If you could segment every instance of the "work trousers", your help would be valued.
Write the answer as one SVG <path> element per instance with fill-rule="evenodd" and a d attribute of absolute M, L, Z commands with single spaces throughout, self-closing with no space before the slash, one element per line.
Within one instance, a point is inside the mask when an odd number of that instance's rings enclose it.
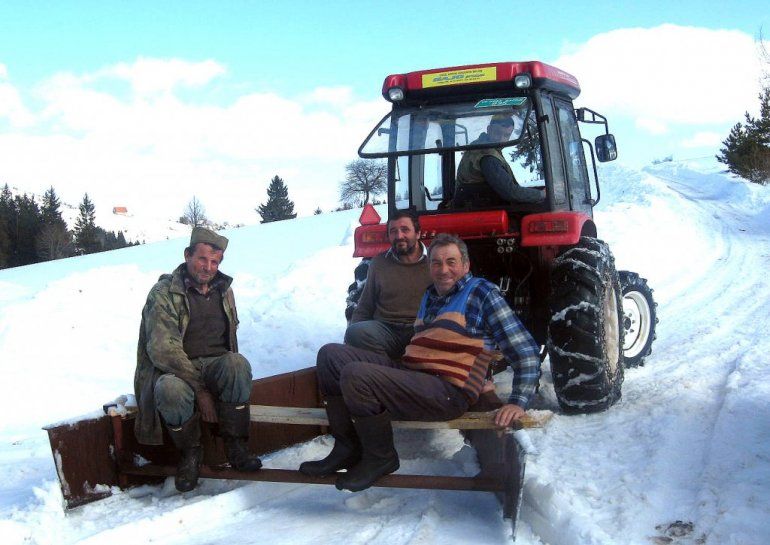
<path fill-rule="evenodd" d="M 248 360 L 239 353 L 228 352 L 220 356 L 195 358 L 191 361 L 200 371 L 206 388 L 217 401 L 232 403 L 247 403 L 251 394 L 252 373 Z M 154 394 L 156 406 L 166 424 L 173 427 L 178 427 L 191 418 L 195 411 L 195 393 L 188 383 L 172 374 L 163 374 L 157 380 L 154 387 Z"/>
<path fill-rule="evenodd" d="M 346 330 L 344 340 L 345 344 L 358 348 L 386 355 L 391 359 L 399 359 L 403 356 L 406 347 L 414 334 L 413 324 L 397 324 L 373 320 L 367 320 L 351 324 Z"/>
<path fill-rule="evenodd" d="M 432 421 L 449 420 L 459 417 L 467 411 L 469 402 L 463 391 L 438 376 L 409 369 L 384 355 L 341 344 L 327 344 L 319 350 L 317 358 L 317 371 L 320 389 L 324 396 L 342 396 L 352 416 L 375 416 L 386 410 L 395 420 Z"/>

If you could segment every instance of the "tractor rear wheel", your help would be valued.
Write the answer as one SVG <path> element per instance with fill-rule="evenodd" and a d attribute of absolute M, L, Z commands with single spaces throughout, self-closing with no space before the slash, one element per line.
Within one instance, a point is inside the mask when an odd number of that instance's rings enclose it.
<path fill-rule="evenodd" d="M 623 339 L 621 290 L 612 255 L 607 244 L 593 237 L 581 237 L 579 242 L 556 259 L 551 270 L 551 289 L 548 349 L 555 392 L 562 410 L 568 413 L 586 413 L 604 411 L 620 399 L 623 379 Z"/>
<path fill-rule="evenodd" d="M 619 271 L 619 280 L 623 297 L 622 301 L 624 338 L 623 348 L 625 367 L 628 368 L 642 366 L 645 358 L 651 353 L 652 344 L 656 337 L 655 331 L 657 322 L 656 309 L 657 305 L 653 299 L 652 290 L 648 285 L 646 279 L 642 278 L 636 273 L 628 271 Z"/>

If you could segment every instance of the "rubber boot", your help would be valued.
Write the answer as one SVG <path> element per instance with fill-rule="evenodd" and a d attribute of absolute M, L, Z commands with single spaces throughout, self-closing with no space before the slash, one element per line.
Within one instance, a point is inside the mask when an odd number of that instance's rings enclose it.
<path fill-rule="evenodd" d="M 337 489 L 341 490 L 345 489 L 355 492 L 368 488 L 379 478 L 395 471 L 399 468 L 399 459 L 393 443 L 393 434 L 390 416 L 386 411 L 378 415 L 367 417 L 353 417 L 353 423 L 362 445 L 362 460 L 347 472 L 340 474 L 335 483 Z"/>
<path fill-rule="evenodd" d="M 203 455 L 200 443 L 201 433 L 199 421 L 199 413 L 195 414 L 179 427 L 166 426 L 170 436 L 175 445 L 181 452 L 181 458 L 177 466 L 177 471 L 175 477 L 175 486 L 178 491 L 185 492 L 193 490 L 197 484 Z"/>
<path fill-rule="evenodd" d="M 323 401 L 329 422 L 330 432 L 335 440 L 332 451 L 323 460 L 303 462 L 299 468 L 300 473 L 310 476 L 324 476 L 332 474 L 342 469 L 349 469 L 358 463 L 361 458 L 361 447 L 349 413 L 342 396 L 328 397 Z"/>
<path fill-rule="evenodd" d="M 250 416 L 248 403 L 229 403 L 221 402 L 217 404 L 220 436 L 224 439 L 226 458 L 234 470 L 247 472 L 256 471 L 262 467 L 261 459 L 251 454 L 248 449 L 248 443 Z"/>

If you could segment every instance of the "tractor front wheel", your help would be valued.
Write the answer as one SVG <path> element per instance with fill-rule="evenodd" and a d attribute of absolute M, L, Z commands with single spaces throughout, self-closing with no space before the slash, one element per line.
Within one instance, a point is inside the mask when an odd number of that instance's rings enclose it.
<path fill-rule="evenodd" d="M 581 237 L 580 241 L 555 260 L 551 272 L 551 289 L 548 349 L 555 392 L 562 410 L 568 413 L 588 413 L 606 410 L 620 399 L 623 379 L 623 354 L 624 338 L 621 290 L 612 255 L 607 244 L 595 238 Z"/>
<path fill-rule="evenodd" d="M 652 344 L 656 337 L 655 331 L 658 320 L 656 314 L 657 303 L 653 299 L 652 290 L 648 285 L 646 279 L 642 278 L 636 273 L 628 271 L 619 271 L 619 280 L 623 296 L 622 300 L 624 339 L 623 349 L 625 365 L 626 368 L 637 367 L 644 364 L 644 360 L 651 352 Z"/>

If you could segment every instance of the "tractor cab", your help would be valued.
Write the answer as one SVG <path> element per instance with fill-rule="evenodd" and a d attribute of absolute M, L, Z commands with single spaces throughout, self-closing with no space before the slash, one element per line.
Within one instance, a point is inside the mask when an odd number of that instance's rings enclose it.
<path fill-rule="evenodd" d="M 510 62 L 422 71 L 388 76 L 383 85 L 383 96 L 392 103 L 392 109 L 371 132 L 358 150 L 362 158 L 386 158 L 388 163 L 388 199 L 390 211 L 411 208 L 421 214 L 505 208 L 516 222 L 525 214 L 556 211 L 578 211 L 590 216 L 599 196 L 593 150 L 589 142 L 581 138 L 578 122 L 604 124 L 604 133 L 595 139 L 599 160 L 613 160 L 617 155 L 613 136 L 607 133 L 606 119 L 587 109 L 575 110 L 571 101 L 581 92 L 577 80 L 569 74 L 541 62 Z M 495 154 L 506 162 L 502 167 L 512 175 L 518 194 L 511 199 L 504 199 L 489 191 L 481 192 L 478 199 L 458 199 L 464 179 L 463 155 L 478 156 L 480 151 Z M 583 144 L 588 144 L 594 175 L 590 180 Z M 499 121 L 507 125 L 501 130 L 497 129 Z"/>

